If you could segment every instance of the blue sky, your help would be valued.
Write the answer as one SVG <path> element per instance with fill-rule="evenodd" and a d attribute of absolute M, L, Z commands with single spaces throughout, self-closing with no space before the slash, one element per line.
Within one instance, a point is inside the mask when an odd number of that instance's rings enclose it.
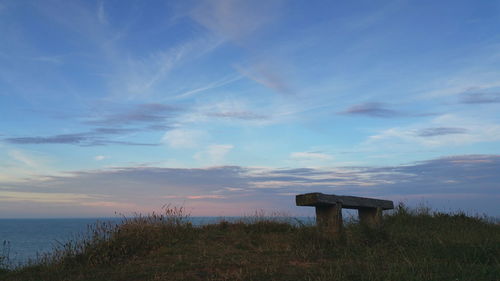
<path fill-rule="evenodd" d="M 293 206 L 295 193 L 319 192 L 386 198 L 412 205 L 423 203 L 434 208 L 500 216 L 500 89 L 500 3 L 493 1 L 59 1 L 0 1 L 0 6 L 0 217 L 72 217 L 109 216 L 117 212 L 151 212 L 168 203 L 185 206 L 193 215 L 242 215 L 258 210 L 279 211 L 295 215 L 312 214 L 312 210 Z"/>

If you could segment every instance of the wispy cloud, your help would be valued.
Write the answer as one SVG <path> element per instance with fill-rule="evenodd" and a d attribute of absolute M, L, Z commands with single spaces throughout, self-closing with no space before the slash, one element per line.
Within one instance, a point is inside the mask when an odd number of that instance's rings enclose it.
<path fill-rule="evenodd" d="M 168 145 L 173 148 L 192 148 L 196 147 L 200 145 L 202 139 L 204 139 L 206 135 L 203 131 L 199 130 L 189 129 L 185 129 L 177 128 L 166 132 L 162 138 L 162 142 Z"/>
<path fill-rule="evenodd" d="M 152 103 L 148 104 L 142 104 L 136 105 L 132 108 L 124 112 L 109 114 L 102 116 L 97 116 L 86 121 L 86 123 L 94 125 L 115 126 L 144 125 L 164 125 L 170 117 L 171 118 L 180 111 L 180 108 L 174 106 L 156 103 Z"/>
<path fill-rule="evenodd" d="M 354 105 L 350 107 L 344 111 L 340 112 L 340 114 L 354 115 L 362 115 L 372 117 L 389 118 L 400 117 L 406 115 L 401 112 L 387 108 L 387 106 L 381 103 L 375 102 L 368 102 L 370 103 L 365 103 Z"/>
<path fill-rule="evenodd" d="M 88 133 L 65 134 L 49 136 L 20 137 L 7 138 L 3 139 L 9 143 L 22 145 L 35 144 L 67 144 L 83 146 L 90 146 L 119 145 L 146 146 L 154 146 L 159 145 L 154 143 L 141 143 L 129 141 L 123 141 L 104 139 L 102 134 L 98 134 L 94 132 L 86 132 Z"/>
<path fill-rule="evenodd" d="M 31 167 L 35 167 L 39 166 L 39 165 L 38 161 L 33 158 L 22 151 L 13 149 L 8 152 L 9 156 L 14 159 L 22 163 L 27 166 Z"/>
<path fill-rule="evenodd" d="M 115 144 L 120 145 L 128 145 L 151 146 L 157 145 L 159 144 L 147 143 L 139 143 L 131 141 L 126 141 L 109 139 L 110 136 L 117 135 L 124 135 L 139 131 L 141 130 L 136 129 L 107 128 L 97 128 L 90 131 L 80 133 L 62 134 L 47 136 L 36 136 L 14 137 L 4 138 L 4 141 L 14 144 L 19 144 L 23 145 L 30 144 L 67 144 L 83 146 L 98 146 Z"/>
<path fill-rule="evenodd" d="M 290 156 L 292 159 L 301 160 L 330 160 L 334 158 L 330 155 L 325 153 L 317 152 L 294 152 L 290 154 Z"/>
<path fill-rule="evenodd" d="M 213 166 L 214 165 L 223 165 L 226 157 L 229 153 L 234 147 L 234 145 L 226 144 L 213 144 L 215 145 L 210 145 L 204 150 L 195 154 L 194 158 L 199 161 L 207 165 Z"/>
<path fill-rule="evenodd" d="M 178 118 L 176 118 L 177 124 L 183 124 L 183 126 L 189 126 L 193 124 L 222 122 L 229 123 L 234 123 L 238 126 L 238 123 L 244 123 L 247 125 L 256 125 L 258 126 L 272 122 L 277 110 L 274 106 L 271 110 L 268 104 L 255 108 L 255 101 L 249 101 L 244 98 L 226 98 L 222 99 L 218 99 L 213 102 L 206 103 L 189 108 L 184 114 L 180 114 Z M 273 110 L 272 113 L 268 111 Z"/>
<path fill-rule="evenodd" d="M 182 67 L 186 63 L 197 59 L 209 53 L 220 45 L 222 40 L 214 35 L 205 32 L 197 31 L 185 36 L 176 36 L 175 42 L 160 46 L 148 46 L 148 44 L 140 44 L 140 51 L 127 44 L 128 40 L 144 41 L 142 37 L 135 37 L 136 24 L 145 18 L 141 11 L 142 5 L 131 5 L 131 11 L 128 19 L 117 25 L 107 13 L 114 4 L 106 1 L 98 1 L 93 5 L 87 5 L 77 2 L 54 1 L 49 5 L 45 4 L 35 5 L 39 14 L 46 17 L 47 21 L 54 23 L 62 30 L 68 30 L 80 37 L 79 47 L 74 49 L 88 61 L 81 65 L 82 75 L 93 75 L 99 83 L 103 83 L 106 89 L 102 89 L 107 93 L 109 99 L 139 100 L 153 96 L 158 96 L 158 93 L 165 94 L 165 85 L 174 84 L 176 80 L 169 80 L 173 70 Z M 170 92 L 174 92 L 178 88 L 176 84 Z M 163 25 L 157 29 L 166 29 Z M 62 9 L 66 13 L 59 13 Z M 159 35 L 155 32 L 154 37 Z"/>
<path fill-rule="evenodd" d="M 17 144 L 80 144 L 88 141 L 91 137 L 86 133 L 79 133 L 77 134 L 63 134 L 59 135 L 49 136 L 22 137 L 6 138 L 5 140 L 10 143 Z"/>
<path fill-rule="evenodd" d="M 107 158 L 106 156 L 102 155 L 98 155 L 93 158 L 97 161 L 101 161 Z"/>
<path fill-rule="evenodd" d="M 6 191 L 0 190 L 0 201 L 19 202 L 44 203 L 75 203 L 83 200 L 92 198 L 92 196 L 85 194 L 59 193 L 30 192 L 26 192 Z"/>
<path fill-rule="evenodd" d="M 460 74 L 437 78 L 433 84 L 435 84 L 434 88 L 427 91 L 423 91 L 421 97 L 427 99 L 434 99 L 449 96 L 455 96 L 458 94 L 464 95 L 487 92 L 500 87 L 500 83 L 497 78 L 500 73 L 499 73 L 497 69 L 487 69 L 476 70 L 464 69 Z"/>
<path fill-rule="evenodd" d="M 468 132 L 468 130 L 463 128 L 445 127 L 436 127 L 434 128 L 426 128 L 418 131 L 416 135 L 423 137 L 431 137 L 444 135 L 457 134 L 464 134 Z"/>
<path fill-rule="evenodd" d="M 126 83 L 127 87 L 126 90 L 134 97 L 147 96 L 147 94 L 151 88 L 165 77 L 190 51 L 189 49 L 192 48 L 192 43 L 185 43 L 187 44 L 162 52 L 151 54 L 148 59 L 134 60 L 129 59 L 127 70 L 131 72 L 122 77 L 129 80 L 127 81 L 120 81 L 120 83 Z M 116 76 L 120 77 L 121 75 Z"/>
<path fill-rule="evenodd" d="M 182 93 L 172 98 L 177 99 L 179 99 L 191 97 L 197 94 L 204 92 L 208 90 L 215 89 L 226 85 L 239 80 L 243 77 L 241 75 L 237 75 L 235 76 L 229 77 L 225 77 L 221 79 L 204 86 L 193 89 Z"/>
<path fill-rule="evenodd" d="M 285 74 L 288 70 L 275 61 L 269 62 L 269 57 L 264 58 L 256 52 L 256 47 L 259 43 L 258 37 L 260 33 L 265 33 L 269 27 L 279 18 L 283 9 L 284 1 L 254 1 L 250 3 L 246 1 L 236 0 L 237 1 L 225 0 L 220 1 L 201 1 L 193 10 L 191 14 L 191 18 L 209 31 L 226 41 L 237 45 L 246 53 L 252 57 L 251 62 L 246 64 L 235 63 L 233 66 L 240 74 L 265 87 L 282 94 L 294 94 L 297 92 L 288 78 Z"/>
<path fill-rule="evenodd" d="M 206 115 L 212 117 L 225 118 L 232 119 L 253 120 L 259 120 L 268 118 L 267 116 L 261 115 L 253 112 L 247 111 L 227 111 L 223 112 L 217 112 L 209 113 Z"/>
<path fill-rule="evenodd" d="M 291 85 L 291 81 L 285 77 L 284 73 L 284 69 L 278 69 L 275 65 L 273 66 L 266 62 L 260 62 L 245 67 L 238 65 L 234 65 L 234 66 L 238 72 L 261 85 L 262 85 L 279 93 L 287 95 L 293 95 L 297 92 L 295 88 Z"/>
<path fill-rule="evenodd" d="M 98 3 L 97 12 L 97 17 L 99 21 L 99 23 L 104 24 L 108 23 L 107 22 L 107 18 L 105 9 L 103 0 Z"/>
<path fill-rule="evenodd" d="M 38 56 L 30 58 L 31 60 L 45 63 L 60 64 L 61 64 L 65 61 L 63 61 L 64 56 L 62 55 L 54 55 L 52 56 Z"/>
<path fill-rule="evenodd" d="M 171 127 L 171 119 L 182 110 L 180 108 L 168 105 L 156 103 L 142 104 L 135 105 L 128 109 L 112 113 L 108 113 L 101 115 L 96 115 L 83 121 L 83 125 L 92 125 L 97 127 L 90 130 L 82 132 L 65 134 L 58 134 L 46 136 L 32 136 L 12 137 L 4 138 L 4 141 L 15 144 L 67 144 L 83 146 L 122 145 L 155 146 L 159 143 L 147 143 L 111 138 L 114 136 L 125 136 L 145 131 L 165 131 Z M 112 111 L 108 109 L 107 112 Z"/>
<path fill-rule="evenodd" d="M 461 103 L 468 104 L 483 104 L 500 103 L 500 92 L 488 93 L 482 93 L 479 92 L 475 93 L 463 93 L 461 96 Z"/>
<path fill-rule="evenodd" d="M 50 154 L 42 152 L 39 149 L 35 150 L 28 150 L 17 148 L 12 148 L 12 146 L 5 143 L 0 142 L 0 159 L 2 159 L 0 165 L 1 169 L 0 176 L 0 181 L 5 181 L 10 180 L 14 182 L 20 180 L 25 177 L 32 175 L 49 174 L 56 173 L 56 172 L 53 166 L 53 158 Z M 0 184 L 0 189 L 4 189 L 7 187 Z"/>
<path fill-rule="evenodd" d="M 109 79 L 109 88 L 112 93 L 112 98 L 123 97 L 132 100 L 150 98 L 153 96 L 158 96 L 158 91 L 165 95 L 165 89 L 170 88 L 170 92 L 176 92 L 179 90 L 169 84 L 178 84 L 172 77 L 174 69 L 179 69 L 184 65 L 208 54 L 217 48 L 223 42 L 211 35 L 201 34 L 193 38 L 186 39 L 168 48 L 158 51 L 152 51 L 140 56 L 133 57 L 122 54 L 127 58 L 122 61 L 116 61 L 111 64 L 111 79 Z M 184 98 L 207 89 L 195 89 L 179 95 L 172 95 L 172 98 Z M 232 81 L 221 81 L 210 87 L 216 87 L 221 86 L 225 83 L 229 83 Z"/>
<path fill-rule="evenodd" d="M 191 200 L 210 199 L 225 199 L 226 197 L 222 195 L 210 194 L 208 195 L 198 195 L 180 196 L 173 195 L 169 196 L 165 196 L 162 198 L 169 199 L 186 199 Z"/>
<path fill-rule="evenodd" d="M 232 0 L 208 1 L 200 1 L 191 14 L 192 19 L 209 30 L 224 38 L 241 44 L 251 35 L 276 18 L 282 1 L 259 1 L 251 2 L 239 0 L 234 1 Z"/>
<path fill-rule="evenodd" d="M 489 121 L 485 119 L 477 119 L 465 117 L 461 117 L 451 114 L 444 114 L 424 123 L 418 123 L 402 127 L 395 127 L 383 130 L 376 134 L 370 136 L 365 144 L 374 146 L 377 150 L 381 147 L 400 147 L 405 145 L 413 147 L 417 145 L 426 147 L 455 146 L 500 140 L 500 126 L 493 121 Z"/>
<path fill-rule="evenodd" d="M 108 140 L 94 140 L 94 141 L 87 143 L 86 143 L 81 146 L 96 146 L 115 145 L 135 146 L 158 146 L 161 144 L 157 143 L 147 143 L 128 141 Z"/>

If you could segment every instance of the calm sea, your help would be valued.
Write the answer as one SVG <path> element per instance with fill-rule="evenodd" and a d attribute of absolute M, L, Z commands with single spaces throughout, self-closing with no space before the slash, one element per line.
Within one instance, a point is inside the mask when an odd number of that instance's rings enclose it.
<path fill-rule="evenodd" d="M 0 219 L 0 256 L 8 256 L 11 264 L 15 266 L 26 263 L 30 259 L 36 259 L 38 255 L 49 252 L 56 246 L 64 243 L 68 241 L 77 239 L 88 232 L 88 227 L 98 222 L 109 222 L 118 223 L 123 219 L 119 218 L 88 218 L 84 219 Z M 217 217 L 189 217 L 188 219 L 195 225 L 200 225 L 219 222 L 222 218 Z M 297 218 L 306 224 L 311 222 L 311 218 Z M 241 219 L 236 217 L 223 218 L 230 221 Z"/>

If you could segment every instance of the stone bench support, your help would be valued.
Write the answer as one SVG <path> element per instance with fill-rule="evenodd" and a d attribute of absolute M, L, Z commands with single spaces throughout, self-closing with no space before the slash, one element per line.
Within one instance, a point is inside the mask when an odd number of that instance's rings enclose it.
<path fill-rule="evenodd" d="M 330 206 L 318 206 L 315 208 L 316 212 L 316 217 L 317 225 L 322 228 L 327 230 L 333 233 L 340 233 L 342 230 L 343 219 L 342 218 L 342 206 L 341 203 Z"/>
<path fill-rule="evenodd" d="M 365 224 L 372 227 L 375 227 L 380 225 L 382 221 L 382 210 L 381 206 L 376 208 L 362 208 L 358 209 L 358 214 L 360 222 L 360 223 Z"/>
<path fill-rule="evenodd" d="M 314 206 L 316 210 L 316 220 L 317 226 L 321 228 L 325 231 L 335 235 L 341 233 L 343 221 L 342 216 L 342 208 L 351 209 L 357 209 L 359 217 L 361 223 L 371 227 L 378 227 L 382 221 L 382 211 L 395 208 L 393 202 L 389 200 L 385 200 L 351 196 L 346 196 L 330 195 L 319 193 L 300 194 L 296 196 L 296 206 Z"/>

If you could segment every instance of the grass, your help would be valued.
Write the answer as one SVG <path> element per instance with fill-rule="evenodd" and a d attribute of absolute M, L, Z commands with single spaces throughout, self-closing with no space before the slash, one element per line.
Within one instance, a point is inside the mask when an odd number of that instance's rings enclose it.
<path fill-rule="evenodd" d="M 383 226 L 378 229 L 371 229 L 356 223 L 347 224 L 341 238 L 327 237 L 314 226 L 299 225 L 264 217 L 247 222 L 226 222 L 196 227 L 191 225 L 180 209 L 166 209 L 166 213 L 128 218 L 119 226 L 104 224 L 95 225 L 86 239 L 68 243 L 58 248 L 51 254 L 29 265 L 19 268 L 4 269 L 0 271 L 0 280 L 42 281 L 73 280 L 118 280 L 122 281 L 143 280 L 420 280 L 500 280 L 500 224 L 476 217 L 470 217 L 460 213 L 454 214 L 434 213 L 427 209 L 411 210 L 401 205 L 393 213 L 385 216 Z"/>

